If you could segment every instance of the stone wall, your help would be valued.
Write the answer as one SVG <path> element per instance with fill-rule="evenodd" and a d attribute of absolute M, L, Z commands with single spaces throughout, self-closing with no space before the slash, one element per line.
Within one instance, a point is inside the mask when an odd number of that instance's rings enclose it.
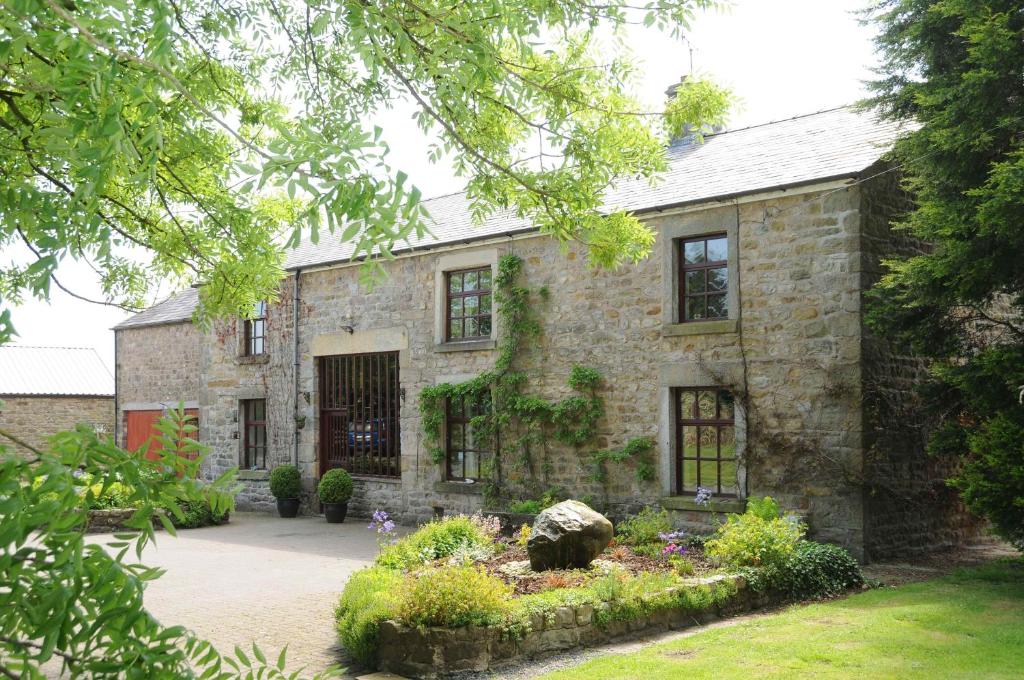
<path fill-rule="evenodd" d="M 653 255 L 646 261 L 611 272 L 590 270 L 579 246 L 563 252 L 550 238 L 538 236 L 427 252 L 383 263 L 388 277 L 369 290 L 361 284 L 358 265 L 319 268 L 302 273 L 299 318 L 299 462 L 307 490 L 306 511 L 316 508 L 310 497 L 318 470 L 318 355 L 398 350 L 403 400 L 401 410 L 401 480 L 360 480 L 350 507 L 357 516 L 382 507 L 406 522 L 428 520 L 438 505 L 450 512 L 475 510 L 481 506 L 480 486 L 457 489 L 443 482 L 441 467 L 432 462 L 421 433 L 418 397 L 424 386 L 467 379 L 492 366 L 497 352 L 488 343 L 460 352 L 437 346 L 436 279 L 453 257 L 491 262 L 508 252 L 524 259 L 523 280 L 532 288 L 547 287 L 548 300 L 534 299 L 544 331 L 535 346 L 524 349 L 516 364 L 529 377 L 525 390 L 552 400 L 571 394 L 566 382 L 573 364 L 592 366 L 603 372 L 606 413 L 595 441 L 578 451 L 551 445 L 535 464 L 542 485 L 559 485 L 575 497 L 585 496 L 614 516 L 660 501 L 670 490 L 673 454 L 669 395 L 672 387 L 721 385 L 735 392 L 740 412 L 737 425 L 745 457 L 743 489 L 747 495 L 770 494 L 805 515 L 818 538 L 839 542 L 864 557 L 864 492 L 854 475 L 862 466 L 860 218 L 861 200 L 857 187 L 846 190 L 787 194 L 757 201 L 649 216 L 648 223 L 659 232 Z M 291 334 L 291 276 L 270 308 L 268 354 L 263 364 L 240 358 L 236 323 L 220 323 L 205 340 L 202 357 L 201 423 L 204 441 L 213 447 L 210 475 L 239 462 L 238 400 L 268 398 L 268 467 L 292 460 L 295 431 Z M 675 236 L 726 231 L 731 235 L 732 309 L 728 323 L 672 324 L 671 241 Z M 585 454 L 597 448 L 617 447 L 640 435 L 656 439 L 657 479 L 639 483 L 631 465 L 613 466 L 605 485 L 592 481 Z M 712 514 L 690 511 L 687 519 L 702 518 L 711 526 Z"/>
<path fill-rule="evenodd" d="M 193 407 L 197 405 L 201 383 L 200 353 L 203 342 L 202 335 L 189 321 L 169 324 L 133 327 L 115 330 L 118 406 L 123 416 L 118 419 L 118 441 L 124 443 L 124 415 L 125 410 L 158 410 L 177 405 L 179 401 Z"/>
<path fill-rule="evenodd" d="M 114 397 L 60 396 L 10 396 L 0 395 L 0 426 L 32 446 L 38 448 L 44 448 L 48 437 L 58 432 L 73 429 L 79 423 L 84 423 L 99 431 L 112 434 L 114 429 Z M 14 447 L 20 452 L 28 453 L 23 447 Z M 5 440 L 4 445 L 10 444 Z"/>
<path fill-rule="evenodd" d="M 274 504 L 266 479 L 266 470 L 293 461 L 295 431 L 292 340 L 292 296 L 290 279 L 283 283 L 279 301 L 268 306 L 266 354 L 258 356 L 245 356 L 241 340 L 241 322 L 237 320 L 218 321 L 205 337 L 200 360 L 204 382 L 200 395 L 200 417 L 204 444 L 210 447 L 205 474 L 214 479 L 228 469 L 241 464 L 243 441 L 240 408 L 242 400 L 267 399 L 266 410 L 268 446 L 264 470 L 245 471 L 242 490 L 235 501 L 240 510 L 270 510 Z M 318 473 L 311 459 L 302 466 L 303 490 L 303 513 L 317 510 L 311 503 Z M 304 426 L 307 430 L 313 427 L 311 418 Z"/>
<path fill-rule="evenodd" d="M 377 655 L 378 669 L 411 678 L 432 678 L 453 676 L 461 673 L 493 671 L 509 664 L 542 657 L 573 648 L 601 645 L 610 641 L 688 628 L 769 605 L 781 599 L 752 592 L 741 577 L 725 575 L 692 580 L 694 585 L 715 589 L 725 586 L 736 590 L 719 604 L 696 610 L 678 607 L 665 609 L 644 617 L 629 621 L 617 620 L 601 625 L 596 621 L 594 605 L 562 606 L 547 614 L 532 614 L 529 631 L 520 639 L 512 638 L 497 628 L 470 626 L 455 628 L 411 628 L 389 621 L 381 622 Z"/>
<path fill-rule="evenodd" d="M 931 551 L 961 543 L 978 532 L 980 525 L 959 500 L 957 492 L 946 485 L 945 480 L 954 474 L 956 461 L 927 455 L 926 448 L 928 434 L 935 424 L 922 408 L 914 390 L 928 377 L 924 362 L 905 354 L 877 335 L 865 324 L 863 331 L 864 435 L 864 485 L 867 508 L 866 549 L 868 559 L 882 559 L 894 556 Z M 871 180 L 862 194 L 862 290 L 866 293 L 882 276 L 884 258 L 923 252 L 924 244 L 891 229 L 890 224 L 912 207 L 908 196 L 901 191 L 896 173 L 888 173 Z M 880 164 L 867 171 L 868 175 L 877 174 L 886 167 Z"/>

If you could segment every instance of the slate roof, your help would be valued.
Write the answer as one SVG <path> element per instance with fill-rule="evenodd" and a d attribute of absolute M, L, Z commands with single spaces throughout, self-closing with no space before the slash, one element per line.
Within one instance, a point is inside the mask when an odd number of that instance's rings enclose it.
<path fill-rule="evenodd" d="M 198 288 L 191 287 L 173 294 L 162 301 L 114 326 L 115 330 L 134 327 L 175 323 L 190 320 L 198 301 Z"/>
<path fill-rule="evenodd" d="M 623 209 L 637 212 L 706 201 L 856 175 L 878 160 L 891 147 L 900 130 L 896 123 L 881 121 L 873 114 L 856 112 L 850 107 L 844 107 L 706 136 L 703 144 L 680 142 L 668 148 L 668 168 L 654 187 L 646 180 L 625 180 L 608 193 L 605 209 Z M 424 200 L 432 222 L 430 235 L 395 246 L 394 253 L 531 231 L 533 225 L 509 211 L 496 212 L 481 224 L 474 224 L 464 192 Z M 341 242 L 339 233 L 323 235 L 317 245 L 306 240 L 287 254 L 285 268 L 291 269 L 349 261 L 352 255 L 353 244 Z"/>
<path fill-rule="evenodd" d="M 0 395 L 113 396 L 115 391 L 114 378 L 94 348 L 3 345 L 0 349 Z"/>
<path fill-rule="evenodd" d="M 882 157 L 890 148 L 902 129 L 895 123 L 879 120 L 875 115 L 843 107 L 710 135 L 701 143 L 681 142 L 668 147 L 668 169 L 654 186 L 643 180 L 624 180 L 607 194 L 605 209 L 623 209 L 638 212 L 725 199 L 746 194 L 792 187 L 829 180 L 855 177 Z M 432 233 L 395 246 L 396 253 L 532 231 L 533 225 L 509 211 L 499 211 L 480 224 L 473 223 L 464 192 L 423 200 L 430 215 Z M 323 235 L 317 245 L 306 240 L 286 254 L 285 269 L 295 269 L 350 261 L 353 250 L 352 244 L 341 242 L 339 233 Z M 189 319 L 198 299 L 196 289 L 188 289 L 117 325 L 121 328 L 177 322 Z"/>

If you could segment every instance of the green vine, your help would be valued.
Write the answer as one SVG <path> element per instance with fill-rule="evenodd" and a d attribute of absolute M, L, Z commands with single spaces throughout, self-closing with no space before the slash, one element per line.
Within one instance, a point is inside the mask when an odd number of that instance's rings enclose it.
<path fill-rule="evenodd" d="M 622 448 L 618 449 L 596 451 L 590 455 L 593 468 L 591 479 L 603 484 L 607 482 L 608 477 L 607 462 L 623 463 L 629 460 L 635 460 L 635 472 L 637 480 L 643 482 L 653 480 L 655 470 L 652 458 L 649 454 L 653 449 L 655 445 L 654 441 L 646 436 L 629 440 Z"/>
<path fill-rule="evenodd" d="M 573 365 L 567 383 L 577 393 L 555 402 L 523 392 L 528 379 L 526 374 L 514 369 L 515 360 L 524 346 L 541 335 L 542 328 L 530 303 L 531 291 L 518 283 L 523 266 L 523 260 L 515 255 L 505 255 L 500 259 L 495 280 L 494 298 L 502 332 L 495 367 L 466 382 L 438 384 L 420 391 L 419 406 L 430 457 L 437 465 L 444 462 L 444 444 L 442 440 L 446 403 L 462 399 L 491 406 L 469 422 L 476 436 L 494 442 L 494 456 L 485 493 L 489 502 L 499 499 L 510 481 L 520 482 L 535 496 L 545 487 L 552 468 L 547 456 L 549 436 L 563 444 L 579 448 L 595 437 L 597 424 L 604 415 L 604 402 L 598 393 L 603 378 L 597 369 Z M 632 440 L 620 452 L 599 452 L 592 455 L 606 478 L 605 462 L 625 460 L 653 447 L 653 442 L 644 438 Z M 640 462 L 637 467 L 637 478 L 643 480 L 653 478 L 653 464 Z M 547 299 L 547 291 L 542 287 L 538 292 L 542 299 Z"/>

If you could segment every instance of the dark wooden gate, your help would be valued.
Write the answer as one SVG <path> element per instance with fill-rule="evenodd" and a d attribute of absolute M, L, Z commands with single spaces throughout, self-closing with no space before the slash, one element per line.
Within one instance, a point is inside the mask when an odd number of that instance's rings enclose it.
<path fill-rule="evenodd" d="M 320 425 L 320 474 L 338 466 L 354 474 L 387 477 L 400 477 L 400 440 L 399 421 L 400 399 L 398 352 L 321 357 L 319 361 Z"/>

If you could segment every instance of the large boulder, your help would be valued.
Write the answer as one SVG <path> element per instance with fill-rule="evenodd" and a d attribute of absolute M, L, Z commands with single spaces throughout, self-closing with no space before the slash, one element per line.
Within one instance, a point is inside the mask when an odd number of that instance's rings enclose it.
<path fill-rule="evenodd" d="M 583 503 L 573 500 L 569 500 L 556 504 L 541 512 L 536 518 L 527 545 L 531 568 L 535 571 L 555 569 L 587 567 L 609 544 L 613 536 L 613 526 L 609 520 Z"/>

